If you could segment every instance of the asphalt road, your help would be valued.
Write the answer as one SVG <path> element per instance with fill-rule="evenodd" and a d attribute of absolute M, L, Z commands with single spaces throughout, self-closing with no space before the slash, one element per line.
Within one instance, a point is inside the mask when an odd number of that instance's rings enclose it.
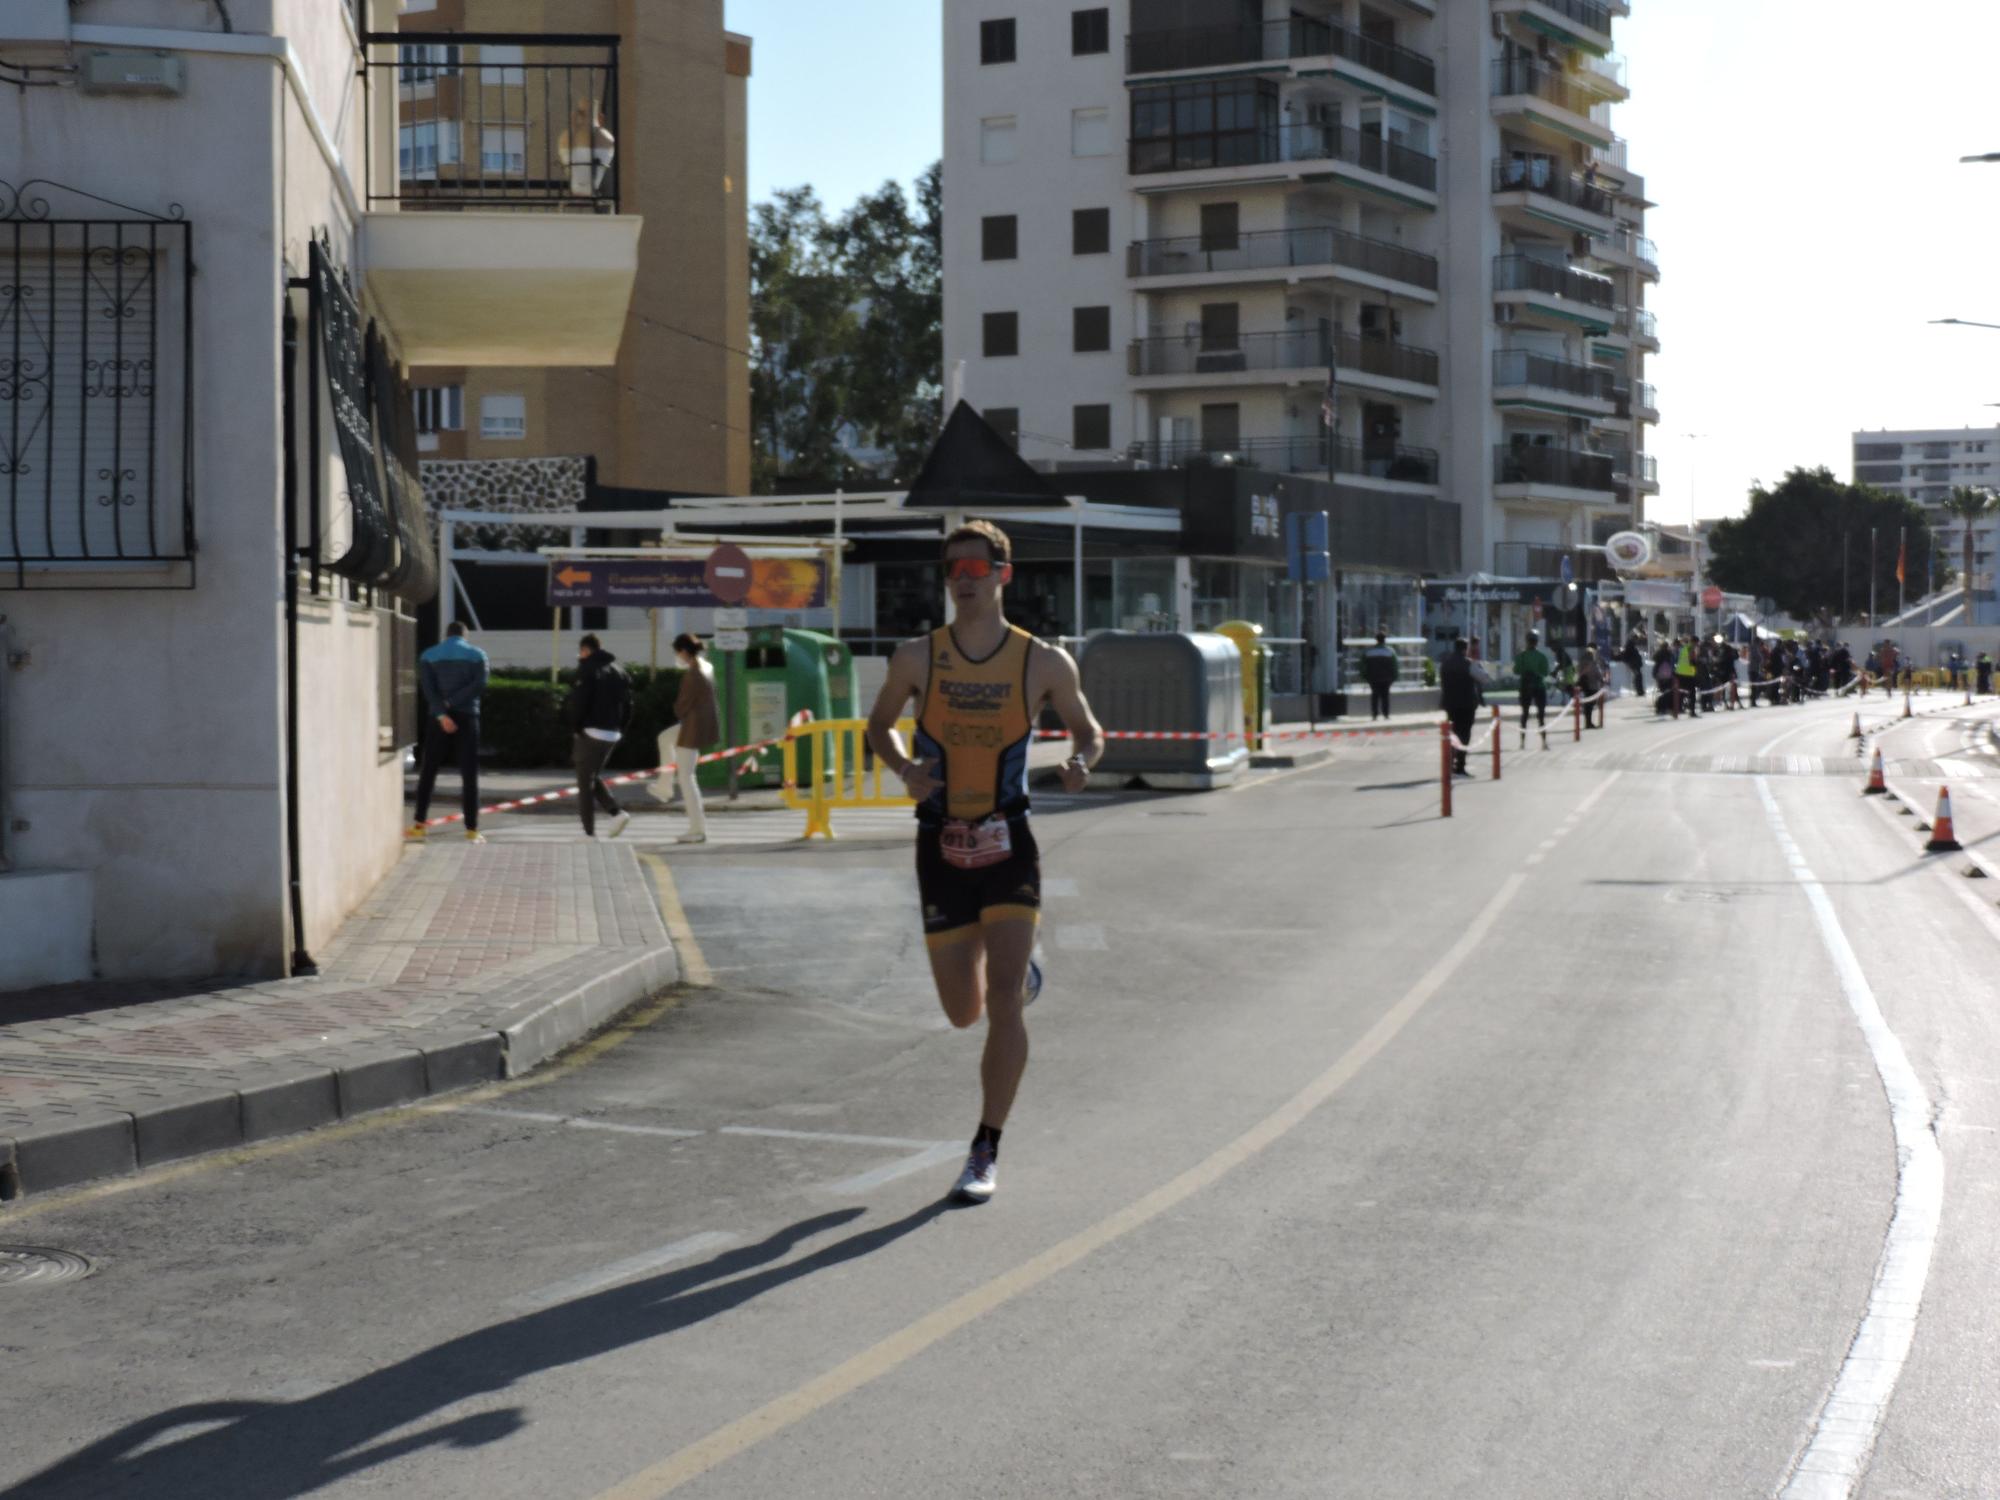
<path fill-rule="evenodd" d="M 916 933 L 907 835 L 886 825 L 811 851 L 755 841 L 658 852 L 709 974 L 541 1078 L 0 1213 L 0 1242 L 72 1249 L 98 1268 L 84 1281 L 0 1290 L 7 1416 L 4 1497 L 454 1497 L 1079 1496 L 1631 1497 L 2000 1496 L 2000 1312 L 1989 1273 L 2000 1238 L 1999 885 L 1968 879 L 1881 799 L 1862 799 L 1846 704 L 1655 722 L 1622 705 L 1608 732 L 1508 756 L 1504 780 L 1461 784 L 1454 819 L 1439 821 L 1430 743 L 1343 748 L 1332 763 L 1210 795 L 1069 798 L 1043 818 L 1051 982 L 1030 1016 L 1034 1057 L 989 1206 L 942 1204 L 976 1119 L 977 1040 L 943 1024 Z M 1976 746 L 1992 707 L 1888 732 Z"/>

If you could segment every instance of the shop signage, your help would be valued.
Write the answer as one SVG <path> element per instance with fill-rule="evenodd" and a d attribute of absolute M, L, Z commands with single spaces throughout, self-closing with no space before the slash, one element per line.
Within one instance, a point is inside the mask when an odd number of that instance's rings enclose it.
<path fill-rule="evenodd" d="M 764 609 L 790 612 L 827 606 L 827 570 L 823 561 L 812 558 L 751 558 L 738 547 L 722 546 L 705 558 L 553 560 L 548 577 L 549 605 Z"/>
<path fill-rule="evenodd" d="M 1275 492 L 1237 495 L 1235 554 L 1244 558 L 1276 560 L 1284 556 L 1284 521 L 1281 498 Z"/>
<path fill-rule="evenodd" d="M 1686 585 L 1673 581 L 1650 581 L 1628 580 L 1624 587 L 1625 602 L 1628 606 L 1667 609 L 1685 608 L 1690 600 Z"/>
<path fill-rule="evenodd" d="M 1547 584 L 1532 582 L 1506 583 L 1433 581 L 1424 583 L 1424 597 L 1427 605 L 1445 606 L 1470 604 L 1479 605 L 1501 604 L 1514 605 L 1540 604 L 1549 591 Z"/>

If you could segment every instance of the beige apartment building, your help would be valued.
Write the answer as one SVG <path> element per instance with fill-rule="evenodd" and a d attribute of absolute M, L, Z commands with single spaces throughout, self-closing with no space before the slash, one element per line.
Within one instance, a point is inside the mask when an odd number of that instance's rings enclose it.
<path fill-rule="evenodd" d="M 451 462 L 590 457 L 597 486 L 626 492 L 620 503 L 643 506 L 645 492 L 746 493 L 750 474 L 749 319 L 746 98 L 752 43 L 723 29 L 721 0 L 421 0 L 403 5 L 394 85 L 405 206 L 448 210 L 518 196 L 522 210 L 639 215 L 648 225 L 616 365 L 604 368 L 430 364 L 413 369 L 420 452 L 437 488 L 458 490 Z M 488 470 L 459 498 L 489 504 L 497 488 Z M 532 502 L 536 485 L 513 485 L 516 501 Z"/>

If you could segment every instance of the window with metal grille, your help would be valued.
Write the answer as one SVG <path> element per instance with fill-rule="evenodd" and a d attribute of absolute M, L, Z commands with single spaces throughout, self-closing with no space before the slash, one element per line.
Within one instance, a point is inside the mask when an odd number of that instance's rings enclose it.
<path fill-rule="evenodd" d="M 0 560 L 21 584 L 28 564 L 187 561 L 192 558 L 191 232 L 187 223 L 167 220 L 60 220 L 48 217 L 49 202 L 8 200 L 0 189 L 0 306 Z M 187 570 L 168 578 L 156 572 L 138 581 L 185 586 L 193 581 Z M 46 183 L 37 192 L 71 191 Z"/>

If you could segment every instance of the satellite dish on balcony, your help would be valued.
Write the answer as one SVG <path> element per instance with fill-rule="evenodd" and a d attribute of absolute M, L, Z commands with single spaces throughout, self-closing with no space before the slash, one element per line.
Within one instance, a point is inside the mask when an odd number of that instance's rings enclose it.
<path fill-rule="evenodd" d="M 1621 573 L 1635 572 L 1652 561 L 1654 550 L 1651 538 L 1642 532 L 1624 531 L 1614 534 L 1605 541 L 1604 552 L 1614 568 Z"/>

